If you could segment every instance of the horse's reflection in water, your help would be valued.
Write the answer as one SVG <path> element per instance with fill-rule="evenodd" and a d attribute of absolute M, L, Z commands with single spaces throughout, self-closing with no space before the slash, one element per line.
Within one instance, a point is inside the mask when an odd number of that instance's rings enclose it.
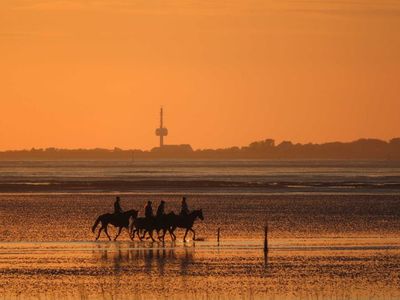
<path fill-rule="evenodd" d="M 178 268 L 181 274 L 187 274 L 190 265 L 194 263 L 194 247 L 187 246 L 175 248 L 175 242 L 161 244 L 157 242 L 151 243 L 142 243 L 132 242 L 120 243 L 115 243 L 96 244 L 96 248 L 93 252 L 95 259 L 100 260 L 103 266 L 112 266 L 115 273 L 128 271 L 129 273 L 136 272 L 142 272 L 150 274 L 164 275 L 167 267 Z"/>

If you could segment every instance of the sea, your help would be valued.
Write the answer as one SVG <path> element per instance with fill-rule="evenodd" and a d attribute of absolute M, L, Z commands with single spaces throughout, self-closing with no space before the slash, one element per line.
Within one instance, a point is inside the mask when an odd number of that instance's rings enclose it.
<path fill-rule="evenodd" d="M 234 194 L 295 193 L 398 193 L 400 189 L 400 162 L 390 161 L 343 161 L 327 160 L 323 161 L 313 160 L 276 161 L 272 160 L 200 161 L 174 161 L 165 161 L 16 161 L 6 161 L 0 162 L 0 191 L 7 192 L 113 192 L 184 193 L 216 193 L 220 194 L 229 193 Z"/>

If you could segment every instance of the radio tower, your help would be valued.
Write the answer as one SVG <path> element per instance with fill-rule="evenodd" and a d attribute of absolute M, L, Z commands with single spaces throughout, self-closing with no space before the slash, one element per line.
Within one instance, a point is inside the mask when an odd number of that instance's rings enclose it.
<path fill-rule="evenodd" d="M 155 135 L 160 137 L 160 148 L 163 147 L 164 143 L 164 136 L 166 136 L 168 135 L 168 131 L 167 128 L 163 127 L 163 109 L 161 106 L 160 115 L 160 127 L 156 129 L 155 133 L 157 134 Z"/>

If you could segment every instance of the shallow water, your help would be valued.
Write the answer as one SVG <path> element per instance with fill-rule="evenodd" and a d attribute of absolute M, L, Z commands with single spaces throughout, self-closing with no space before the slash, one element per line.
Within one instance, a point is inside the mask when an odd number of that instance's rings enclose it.
<path fill-rule="evenodd" d="M 40 252 L 30 251 L 8 254 L 7 263 L 2 260 L 3 294 L 9 296 L 22 291 L 23 296 L 39 297 L 46 299 L 68 297 L 72 299 L 86 297 L 96 299 L 111 298 L 147 298 L 168 296 L 178 298 L 213 298 L 220 297 L 225 299 L 246 297 L 263 298 L 339 298 L 370 297 L 380 299 L 387 299 L 399 297 L 398 276 L 400 257 L 399 250 L 365 249 L 356 250 L 343 248 L 339 250 L 328 249 L 311 251 L 303 249 L 289 250 L 271 250 L 266 260 L 261 249 L 235 249 L 233 243 L 230 249 L 208 249 L 202 247 L 200 243 L 174 246 L 168 243 L 164 247 L 150 243 L 127 243 L 122 242 L 72 245 L 68 243 L 54 245 L 42 244 Z"/>
<path fill-rule="evenodd" d="M 0 192 L 119 192 L 174 193 L 191 192 L 220 194 L 225 193 L 307 193 L 313 192 L 342 193 L 400 193 L 400 162 L 392 161 L 359 161 L 313 160 L 309 161 L 297 160 L 286 161 L 266 160 L 237 160 L 233 161 L 0 161 Z"/>
<path fill-rule="evenodd" d="M 163 297 L 178 299 L 229 299 L 233 298 L 294 299 L 396 299 L 400 298 L 400 195 L 394 195 L 220 195 L 189 195 L 188 199 L 191 209 L 203 208 L 205 220 L 196 222 L 195 229 L 199 241 L 182 243 L 183 231 L 178 231 L 178 241 L 173 244 L 168 238 L 165 244 L 159 243 L 131 241 L 126 233 L 121 234 L 121 242 L 108 242 L 103 235 L 100 242 L 93 242 L 94 236 L 89 230 L 97 216 L 112 209 L 113 196 L 98 194 L 42 194 L 20 195 L 0 195 L 0 299 L 145 299 Z M 123 209 L 142 209 L 149 198 L 156 204 L 163 198 L 167 203 L 167 210 L 178 210 L 180 197 L 168 195 L 128 195 L 122 195 Z M 264 226 L 267 220 L 269 228 L 269 253 L 264 256 L 263 245 Z M 220 245 L 216 241 L 217 228 L 221 228 Z"/>

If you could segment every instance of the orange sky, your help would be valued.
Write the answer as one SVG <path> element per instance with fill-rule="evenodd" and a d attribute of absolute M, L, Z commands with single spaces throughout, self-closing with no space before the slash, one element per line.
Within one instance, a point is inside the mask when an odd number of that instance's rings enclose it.
<path fill-rule="evenodd" d="M 18 149 L 36 147 L 84 148 L 101 147 L 141 148 L 148 149 L 159 144 L 154 132 L 157 125 L 160 104 L 165 107 L 165 124 L 170 133 L 165 143 L 189 143 L 196 148 L 242 145 L 265 138 L 284 139 L 300 142 L 348 141 L 362 137 L 375 137 L 385 139 L 400 135 L 400 2 L 387 0 L 333 1 L 237 0 L 223 1 L 155 0 L 0 0 L 0 114 L 0 149 Z"/>

